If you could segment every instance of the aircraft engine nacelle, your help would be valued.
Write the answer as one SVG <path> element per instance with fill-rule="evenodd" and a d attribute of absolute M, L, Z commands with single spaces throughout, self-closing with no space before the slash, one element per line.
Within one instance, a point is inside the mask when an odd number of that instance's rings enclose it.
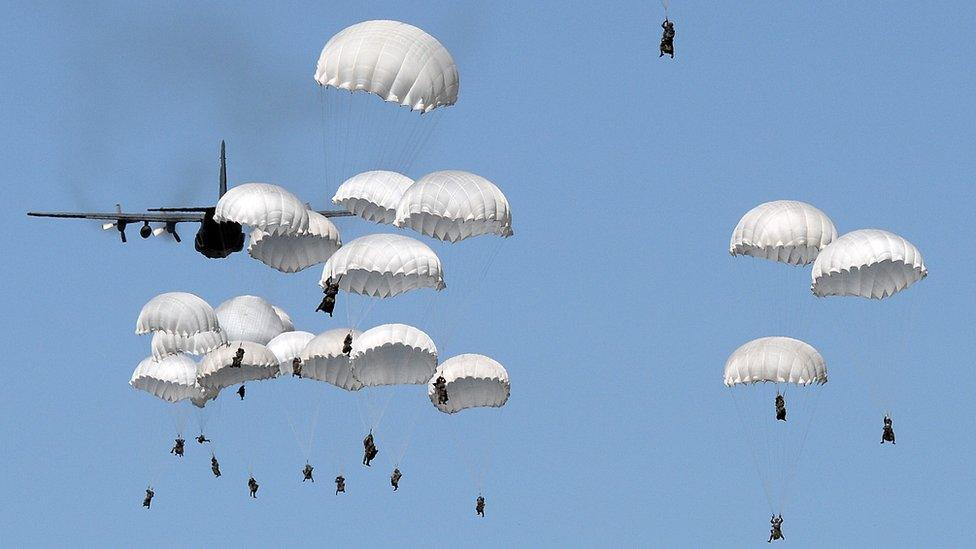
<path fill-rule="evenodd" d="M 140 229 L 139 233 L 142 239 L 148 239 L 153 233 L 152 229 L 147 221 Z"/>

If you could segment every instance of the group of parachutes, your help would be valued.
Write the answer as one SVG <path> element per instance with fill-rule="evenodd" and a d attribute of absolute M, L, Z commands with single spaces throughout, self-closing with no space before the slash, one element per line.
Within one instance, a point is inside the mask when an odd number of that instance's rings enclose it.
<path fill-rule="evenodd" d="M 437 410 L 451 415 L 470 408 L 502 407 L 511 393 L 508 373 L 499 362 L 479 354 L 461 354 L 441 362 L 432 339 L 418 328 L 403 324 L 383 324 L 361 332 L 357 323 L 316 333 L 296 331 L 287 313 L 262 298 L 250 295 L 237 296 L 213 308 L 199 296 L 184 292 L 168 292 L 154 297 L 144 305 L 135 325 L 137 334 L 152 334 L 152 354 L 136 367 L 129 384 L 169 403 L 188 401 L 202 409 L 225 388 L 236 386 L 241 401 L 246 395 L 245 383 L 288 376 L 328 384 L 344 391 L 368 391 L 371 387 L 427 384 L 429 400 Z M 325 294 L 318 309 L 332 317 L 340 291 L 372 298 L 389 298 L 419 289 L 445 289 L 441 260 L 425 242 L 397 233 L 368 234 L 343 245 L 336 225 L 284 187 L 267 183 L 245 183 L 230 188 L 215 206 L 214 221 L 240 224 L 250 229 L 249 255 L 277 271 L 290 274 L 324 263 L 319 285 Z M 354 24 L 332 37 L 321 52 L 314 80 L 324 89 L 371 95 L 420 115 L 457 102 L 458 73 L 451 55 L 434 37 L 407 23 L 379 20 Z M 412 230 L 424 236 L 451 244 L 481 235 L 512 236 L 511 213 L 507 199 L 489 179 L 462 170 L 438 171 L 414 180 L 397 170 L 373 169 L 353 175 L 340 184 L 331 202 L 366 221 Z M 371 431 L 363 441 L 366 467 L 379 451 Z M 344 125 L 372 129 L 385 138 L 386 127 L 360 123 Z M 171 453 L 182 457 L 185 441 L 180 432 Z M 249 496 L 256 497 L 258 484 L 252 475 L 248 481 Z M 345 480 L 340 472 L 336 479 L 336 493 L 345 492 Z M 479 492 L 475 512 L 484 517 L 484 497 Z M 313 480 L 313 467 L 306 462 L 302 481 Z M 395 491 L 402 475 L 397 466 L 390 479 Z M 220 477 L 219 461 L 212 455 L 212 473 Z M 149 508 L 154 491 L 149 486 L 143 505 Z M 416 137 L 408 144 L 413 150 L 423 146 Z M 339 172 L 346 170 L 339 162 L 326 162 Z M 391 143 L 383 142 L 368 150 L 386 149 Z M 325 130 L 337 125 L 334 120 L 325 120 Z M 399 153 L 399 157 L 409 158 L 416 150 Z M 198 443 L 210 442 L 201 432 Z M 354 139 L 342 139 L 344 149 Z"/>
<path fill-rule="evenodd" d="M 824 212 L 806 202 L 779 200 L 758 205 L 743 216 L 733 230 L 729 250 L 733 256 L 746 256 L 793 266 L 812 265 L 810 289 L 816 297 L 841 296 L 877 300 L 888 300 L 927 276 L 927 270 L 920 251 L 905 238 L 884 230 L 874 229 L 855 230 L 839 236 L 833 222 Z M 744 429 L 761 434 L 766 440 L 754 441 L 758 452 L 768 452 L 759 468 L 773 513 L 770 540 L 783 539 L 781 509 L 793 463 L 775 463 L 779 460 L 795 460 L 802 448 L 802 438 L 798 448 L 780 448 L 781 443 L 790 436 L 787 418 L 787 396 L 800 401 L 804 393 L 827 382 L 826 361 L 812 345 L 794 338 L 778 336 L 755 339 L 736 349 L 727 360 L 724 371 L 724 384 L 730 388 L 740 414 L 745 410 Z M 881 442 L 895 442 L 892 420 L 887 411 L 884 416 Z M 749 417 L 750 405 L 759 413 Z M 776 393 L 762 391 L 762 387 L 771 387 Z M 777 296 L 763 296 L 774 301 Z"/>
<path fill-rule="evenodd" d="M 506 369 L 489 357 L 465 353 L 439 363 L 436 346 L 428 335 L 417 328 L 402 324 L 384 324 L 362 332 L 351 328 L 334 328 L 317 335 L 295 330 L 287 313 L 257 296 L 238 296 L 214 308 L 192 293 L 172 292 L 158 295 L 145 304 L 137 319 L 136 333 L 152 335 L 151 354 L 136 367 L 129 384 L 171 404 L 189 401 L 200 409 L 227 387 L 239 386 L 237 395 L 244 400 L 246 382 L 289 376 L 329 384 L 349 392 L 387 385 L 427 385 L 430 401 L 439 411 L 451 414 L 473 407 L 498 407 L 505 404 L 511 389 Z M 371 432 L 364 441 L 364 465 L 369 466 L 377 451 Z M 185 441 L 179 433 L 171 453 L 182 458 Z M 216 456 L 212 456 L 211 466 L 214 476 L 221 476 Z M 396 491 L 401 475 L 397 467 L 390 479 Z M 312 480 L 312 467 L 306 463 L 303 480 Z M 248 480 L 251 496 L 256 494 L 257 484 L 253 477 Z M 337 479 L 337 493 L 346 491 L 341 474 Z M 202 432 L 196 441 L 210 442 Z M 144 501 L 148 508 L 151 496 Z"/>

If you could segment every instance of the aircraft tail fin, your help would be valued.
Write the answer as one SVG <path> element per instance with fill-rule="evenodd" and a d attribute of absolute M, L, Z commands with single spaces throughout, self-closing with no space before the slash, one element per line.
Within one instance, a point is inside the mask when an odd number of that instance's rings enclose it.
<path fill-rule="evenodd" d="M 221 140 L 220 147 L 219 181 L 219 192 L 218 199 L 222 197 L 226 193 L 227 189 L 226 161 L 225 148 L 225 144 L 224 140 Z"/>

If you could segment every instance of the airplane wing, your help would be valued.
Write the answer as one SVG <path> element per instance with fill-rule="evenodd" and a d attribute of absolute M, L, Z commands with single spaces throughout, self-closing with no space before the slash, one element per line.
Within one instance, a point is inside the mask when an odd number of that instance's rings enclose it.
<path fill-rule="evenodd" d="M 131 223 L 149 222 L 160 223 L 199 222 L 204 218 L 204 212 L 131 213 L 113 212 L 92 213 L 86 212 L 28 212 L 27 216 L 61 218 L 86 219 Z"/>
<path fill-rule="evenodd" d="M 351 212 L 342 210 L 320 210 L 316 212 L 326 217 L 342 217 L 355 215 Z"/>

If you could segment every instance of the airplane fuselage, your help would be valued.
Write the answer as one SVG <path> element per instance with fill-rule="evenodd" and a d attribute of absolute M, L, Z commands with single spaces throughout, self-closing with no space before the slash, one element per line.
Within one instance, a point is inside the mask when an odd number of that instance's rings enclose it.
<path fill-rule="evenodd" d="M 214 217 L 215 208 L 207 208 L 199 229 L 196 234 L 194 242 L 195 249 L 203 255 L 212 259 L 226 258 L 233 253 L 241 251 L 244 245 L 245 236 L 240 224 L 233 222 L 215 222 Z"/>

